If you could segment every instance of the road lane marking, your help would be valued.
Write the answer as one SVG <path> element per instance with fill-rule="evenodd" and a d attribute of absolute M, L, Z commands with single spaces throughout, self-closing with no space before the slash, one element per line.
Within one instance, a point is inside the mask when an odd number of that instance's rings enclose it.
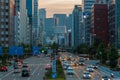
<path fill-rule="evenodd" d="M 37 66 L 37 67 L 33 72 L 31 75 L 32 75 L 38 70 L 39 66 Z"/>
<path fill-rule="evenodd" d="M 10 72 L 4 76 L 0 78 L 2 79 L 8 76 L 12 73 L 14 72 L 12 71 Z"/>
<path fill-rule="evenodd" d="M 12 80 L 17 80 L 15 78 Z"/>
<path fill-rule="evenodd" d="M 39 73 L 38 74 L 39 76 Z"/>
<path fill-rule="evenodd" d="M 30 80 L 30 78 L 27 79 Z"/>

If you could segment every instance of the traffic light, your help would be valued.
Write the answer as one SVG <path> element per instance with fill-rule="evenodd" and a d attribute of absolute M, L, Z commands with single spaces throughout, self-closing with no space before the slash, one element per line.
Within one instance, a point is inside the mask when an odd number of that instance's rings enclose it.
<path fill-rule="evenodd" d="M 43 53 L 44 53 L 44 50 L 40 51 Z"/>

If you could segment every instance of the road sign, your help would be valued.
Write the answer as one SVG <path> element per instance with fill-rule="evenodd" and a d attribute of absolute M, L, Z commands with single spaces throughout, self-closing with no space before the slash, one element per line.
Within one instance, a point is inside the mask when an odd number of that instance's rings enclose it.
<path fill-rule="evenodd" d="M 12 55 L 23 55 L 24 53 L 23 47 L 14 46 L 10 46 L 12 47 L 9 47 L 9 54 Z"/>
<path fill-rule="evenodd" d="M 39 54 L 39 47 L 38 46 L 34 46 L 32 50 L 32 54 L 35 55 Z"/>
<path fill-rule="evenodd" d="M 52 60 L 52 72 L 55 73 L 56 73 L 56 60 Z"/>
<path fill-rule="evenodd" d="M 57 74 L 56 73 L 52 73 L 52 78 L 56 78 L 57 76 Z"/>
<path fill-rule="evenodd" d="M 2 47 L 0 45 L 0 55 L 2 55 Z"/>

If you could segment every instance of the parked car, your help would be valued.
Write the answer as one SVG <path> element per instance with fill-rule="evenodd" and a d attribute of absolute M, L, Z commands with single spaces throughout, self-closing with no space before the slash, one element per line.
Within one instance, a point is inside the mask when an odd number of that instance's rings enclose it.
<path fill-rule="evenodd" d="M 8 70 L 6 66 L 0 66 L 0 71 L 4 71 L 2 72 L 8 71 Z"/>

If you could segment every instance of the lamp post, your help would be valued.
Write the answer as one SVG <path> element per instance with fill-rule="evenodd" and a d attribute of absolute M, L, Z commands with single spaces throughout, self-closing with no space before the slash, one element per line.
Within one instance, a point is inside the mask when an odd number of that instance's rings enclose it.
<path fill-rule="evenodd" d="M 102 52 L 101 51 L 99 52 L 100 56 L 100 61 L 102 64 Z"/>

